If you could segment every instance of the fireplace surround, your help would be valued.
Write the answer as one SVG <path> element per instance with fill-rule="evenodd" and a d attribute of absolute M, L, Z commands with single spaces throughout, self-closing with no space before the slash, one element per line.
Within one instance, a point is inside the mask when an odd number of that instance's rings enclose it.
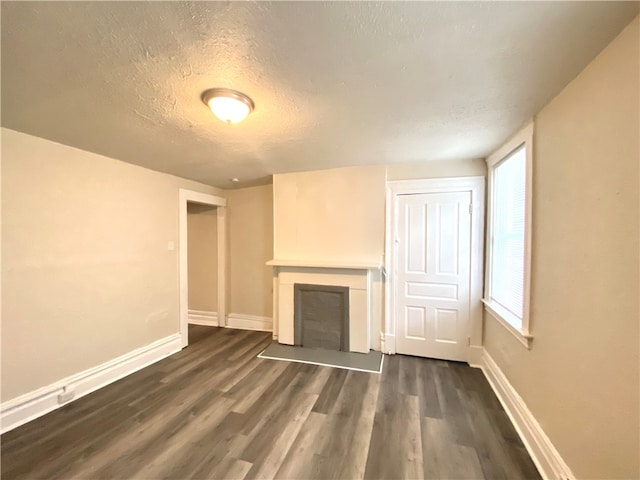
<path fill-rule="evenodd" d="M 299 260 L 271 260 L 267 264 L 274 267 L 274 336 L 280 344 L 295 345 L 295 327 L 294 288 L 295 284 L 348 287 L 348 348 L 344 350 L 352 352 L 368 353 L 371 348 L 379 349 L 379 342 L 372 341 L 372 325 L 375 321 L 376 329 L 379 330 L 380 301 L 379 263 L 357 263 Z"/>

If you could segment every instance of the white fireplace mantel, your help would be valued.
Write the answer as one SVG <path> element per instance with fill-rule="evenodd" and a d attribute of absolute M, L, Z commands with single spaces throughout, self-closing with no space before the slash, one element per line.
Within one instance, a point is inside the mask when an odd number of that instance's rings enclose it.
<path fill-rule="evenodd" d="M 345 269 L 378 270 L 382 268 L 382 258 L 378 261 L 353 261 L 331 260 L 322 260 L 284 259 L 273 259 L 265 263 L 270 266 L 283 267 L 316 268 Z"/>
<path fill-rule="evenodd" d="M 336 286 L 344 286 L 349 288 L 349 351 L 367 353 L 370 349 L 372 309 L 372 273 L 381 269 L 382 262 L 366 261 L 362 262 L 356 261 L 351 262 L 328 260 L 305 260 L 273 259 L 266 264 L 274 267 L 274 331 L 280 343 L 292 345 L 294 341 L 294 285 L 297 283 Z"/>

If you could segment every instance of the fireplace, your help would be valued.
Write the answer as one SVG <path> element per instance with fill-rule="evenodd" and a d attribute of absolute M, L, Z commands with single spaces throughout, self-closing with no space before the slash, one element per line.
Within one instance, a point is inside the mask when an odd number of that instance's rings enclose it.
<path fill-rule="evenodd" d="M 304 284 L 294 283 L 294 344 L 306 347 L 333 350 L 349 351 L 349 287 L 329 285 Z"/>
<path fill-rule="evenodd" d="M 348 352 L 368 353 L 370 349 L 380 350 L 380 335 L 372 335 L 372 331 L 379 332 L 381 328 L 382 285 L 379 264 L 335 262 L 311 260 L 273 260 L 267 264 L 274 267 L 274 337 L 279 343 L 289 345 L 300 344 L 296 336 L 296 326 L 295 285 L 307 285 L 321 286 L 326 293 L 326 287 L 338 287 L 346 290 L 342 300 L 344 309 L 347 313 L 340 339 L 340 348 Z M 336 341 L 334 336 L 334 346 Z"/>

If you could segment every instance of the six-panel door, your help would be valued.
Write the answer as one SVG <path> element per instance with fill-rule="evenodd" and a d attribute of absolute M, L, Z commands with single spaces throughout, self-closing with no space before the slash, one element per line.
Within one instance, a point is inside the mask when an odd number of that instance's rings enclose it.
<path fill-rule="evenodd" d="M 397 258 L 396 309 L 397 326 L 396 347 L 397 353 L 451 360 L 466 361 L 469 326 L 470 280 L 471 192 L 454 192 L 404 195 L 397 196 Z"/>

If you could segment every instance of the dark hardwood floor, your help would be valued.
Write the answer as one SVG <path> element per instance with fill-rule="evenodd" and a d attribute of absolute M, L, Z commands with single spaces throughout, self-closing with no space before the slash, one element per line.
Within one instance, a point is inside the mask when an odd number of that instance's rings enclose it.
<path fill-rule="evenodd" d="M 1 479 L 70 478 L 101 479 L 271 478 L 322 479 L 476 478 L 499 479 L 541 478 L 481 371 L 462 364 L 403 356 L 386 356 L 382 375 L 255 358 L 272 340 L 268 333 L 190 326 L 190 345 L 187 349 L 6 434 L 1 437 Z"/>

